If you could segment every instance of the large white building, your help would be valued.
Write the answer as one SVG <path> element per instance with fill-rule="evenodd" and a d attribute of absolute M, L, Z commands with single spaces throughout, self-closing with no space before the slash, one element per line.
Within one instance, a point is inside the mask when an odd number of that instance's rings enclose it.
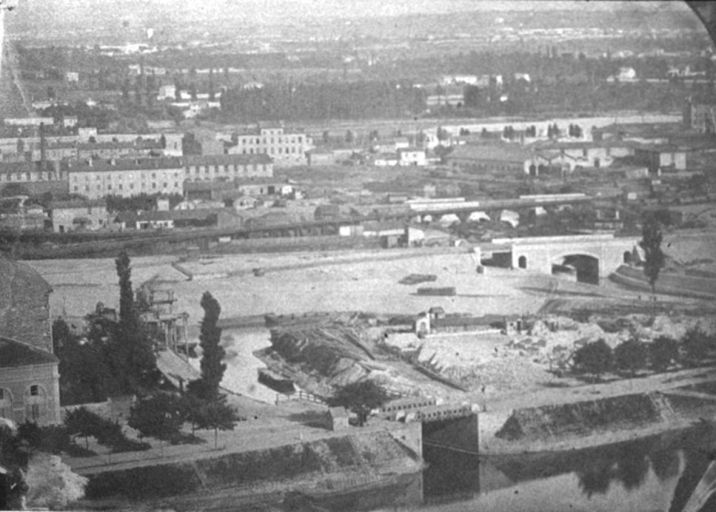
<path fill-rule="evenodd" d="M 71 161 L 63 163 L 69 185 L 69 192 L 82 195 L 90 199 L 96 199 L 111 195 L 129 197 L 141 194 L 182 194 L 184 181 L 229 181 L 248 178 L 273 178 L 273 161 L 265 154 L 248 155 L 198 155 L 181 158 L 149 158 Z"/>
<path fill-rule="evenodd" d="M 307 165 L 306 153 L 313 147 L 311 138 L 304 133 L 299 131 L 286 132 L 282 125 L 261 125 L 256 129 L 245 132 L 234 134 L 233 140 L 236 144 L 228 148 L 228 154 L 236 154 L 247 155 L 264 154 L 269 156 L 273 160 L 276 167 L 286 167 L 296 165 Z"/>

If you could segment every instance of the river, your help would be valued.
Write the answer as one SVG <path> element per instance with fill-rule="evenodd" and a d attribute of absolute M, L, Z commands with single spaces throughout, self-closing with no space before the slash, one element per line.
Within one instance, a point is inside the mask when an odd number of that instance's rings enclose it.
<path fill-rule="evenodd" d="M 426 449 L 424 456 L 429 465 L 412 485 L 363 492 L 358 494 L 316 498 L 309 510 L 333 510 L 398 511 L 419 510 L 436 512 L 491 511 L 611 512 L 620 511 L 650 511 L 681 512 L 688 499 L 710 462 L 708 453 L 716 448 L 716 430 L 702 426 L 685 431 L 654 436 L 634 441 L 558 454 L 497 456 L 486 458 L 462 455 L 447 451 Z M 716 498 L 712 496 L 703 511 L 716 511 Z"/>

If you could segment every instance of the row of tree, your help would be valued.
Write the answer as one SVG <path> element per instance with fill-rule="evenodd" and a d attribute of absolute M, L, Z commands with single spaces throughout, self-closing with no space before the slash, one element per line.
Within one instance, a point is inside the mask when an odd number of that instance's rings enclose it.
<path fill-rule="evenodd" d="M 613 349 L 602 339 L 587 344 L 575 351 L 573 359 L 573 367 L 577 372 L 590 374 L 599 379 L 602 374 L 614 370 L 626 372 L 633 377 L 639 370 L 648 368 L 656 372 L 662 372 L 666 370 L 673 364 L 684 362 L 699 364 L 707 357 L 710 351 L 716 349 L 716 337 L 710 336 L 698 328 L 693 328 L 687 332 L 680 343 L 673 339 L 666 336 L 660 336 L 651 343 L 647 343 L 634 339 L 623 342 Z"/>

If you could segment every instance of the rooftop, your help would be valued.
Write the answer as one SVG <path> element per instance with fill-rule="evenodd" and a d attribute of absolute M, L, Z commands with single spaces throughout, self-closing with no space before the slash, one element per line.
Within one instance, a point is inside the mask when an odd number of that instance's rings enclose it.
<path fill-rule="evenodd" d="M 52 354 L 40 349 L 12 339 L 0 336 L 0 368 L 7 368 L 52 363 L 57 363 L 60 361 Z"/>
<path fill-rule="evenodd" d="M 456 146 L 450 155 L 448 155 L 448 159 L 487 160 L 493 161 L 516 162 L 522 163 L 533 155 L 529 149 L 522 148 L 519 144 L 501 143 L 499 144 L 468 144 Z"/>
<path fill-rule="evenodd" d="M 259 154 L 237 154 L 215 155 L 192 155 L 185 157 L 186 165 L 209 165 L 246 164 L 270 164 L 273 160 L 267 154 L 261 153 Z"/>
<path fill-rule="evenodd" d="M 183 162 L 181 158 L 155 158 L 148 157 L 144 158 L 103 160 L 96 159 L 89 161 L 71 161 L 63 162 L 64 167 L 70 172 L 101 172 L 124 171 L 133 171 L 159 169 L 183 169 Z"/>

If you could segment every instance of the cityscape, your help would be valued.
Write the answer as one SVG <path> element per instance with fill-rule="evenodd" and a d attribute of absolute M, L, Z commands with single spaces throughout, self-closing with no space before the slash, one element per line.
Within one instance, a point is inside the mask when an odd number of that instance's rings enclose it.
<path fill-rule="evenodd" d="M 204 0 L 0 0 L 0 510 L 345 511 L 707 511 L 716 509 L 716 10 L 708 1 L 548 1 Z"/>

